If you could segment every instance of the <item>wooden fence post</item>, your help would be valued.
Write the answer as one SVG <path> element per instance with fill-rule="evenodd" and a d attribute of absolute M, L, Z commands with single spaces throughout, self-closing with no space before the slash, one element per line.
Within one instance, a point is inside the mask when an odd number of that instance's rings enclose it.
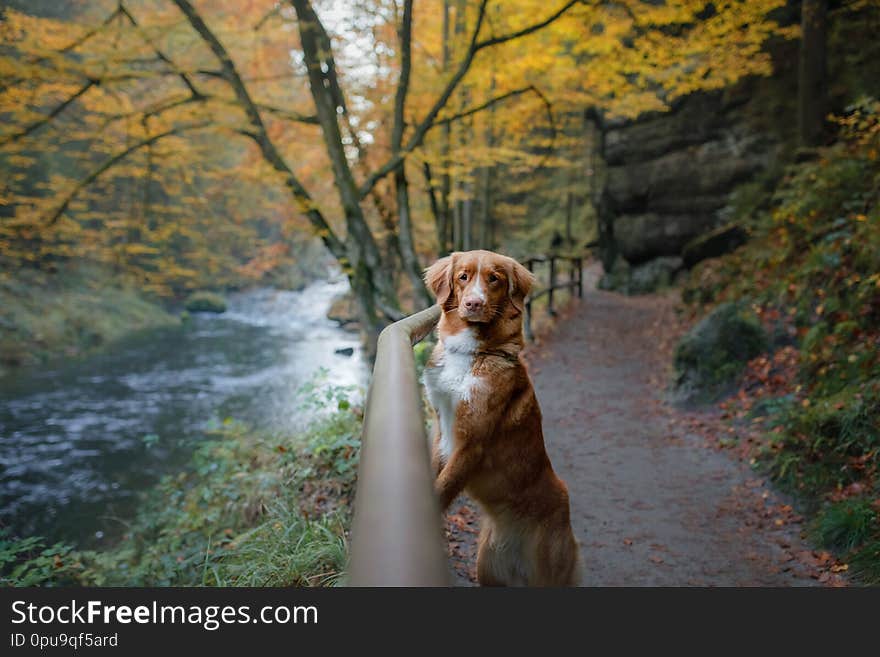
<path fill-rule="evenodd" d="M 534 336 L 532 332 L 531 320 L 532 318 L 532 303 L 530 298 L 527 298 L 525 305 L 525 314 L 524 321 L 525 337 L 528 342 L 534 342 Z M 526 268 L 533 273 L 533 259 L 528 259 L 525 264 Z"/>
<path fill-rule="evenodd" d="M 582 258 L 578 257 L 577 259 L 578 275 L 578 298 L 583 299 L 583 269 Z"/>

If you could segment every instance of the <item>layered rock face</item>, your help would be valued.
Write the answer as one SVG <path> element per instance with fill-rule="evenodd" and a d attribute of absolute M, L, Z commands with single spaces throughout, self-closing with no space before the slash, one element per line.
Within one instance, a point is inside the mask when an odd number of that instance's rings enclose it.
<path fill-rule="evenodd" d="M 694 94 L 680 101 L 669 113 L 646 117 L 633 122 L 605 126 L 604 153 L 607 175 L 600 213 L 603 225 L 601 246 L 606 267 L 629 267 L 636 273 L 653 260 L 661 257 L 668 264 L 671 258 L 680 258 L 689 242 L 722 226 L 728 219 L 725 210 L 731 193 L 736 187 L 781 162 L 794 139 L 794 121 L 779 118 L 794 116 L 796 49 L 788 46 L 774 76 L 767 79 L 747 79 L 724 91 Z"/>
<path fill-rule="evenodd" d="M 738 246 L 747 238 L 747 231 L 730 223 L 734 218 L 730 194 L 743 183 L 759 178 L 768 190 L 797 149 L 797 105 L 799 40 L 772 42 L 768 47 L 775 71 L 771 76 L 746 78 L 724 90 L 690 95 L 676 102 L 667 113 L 645 115 L 634 121 L 605 123 L 602 127 L 604 160 L 607 174 L 599 209 L 601 254 L 607 273 L 602 285 L 633 293 L 649 291 L 705 258 L 717 256 Z M 828 48 L 829 96 L 831 110 L 838 113 L 860 96 L 880 97 L 880 40 L 872 37 L 880 20 L 880 7 L 868 6 L 851 13 L 833 12 L 829 23 Z M 799 22 L 798 3 L 791 2 L 779 19 L 788 24 Z"/>
<path fill-rule="evenodd" d="M 781 142 L 777 136 L 758 133 L 745 119 L 743 107 L 723 94 L 690 98 L 673 114 L 609 131 L 606 135 L 606 161 L 608 168 L 605 193 L 609 211 L 613 214 L 613 233 L 618 251 L 630 264 L 638 264 L 655 257 L 679 255 L 685 244 L 695 237 L 719 225 L 718 210 L 726 205 L 729 193 L 740 183 L 746 181 L 778 160 Z"/>

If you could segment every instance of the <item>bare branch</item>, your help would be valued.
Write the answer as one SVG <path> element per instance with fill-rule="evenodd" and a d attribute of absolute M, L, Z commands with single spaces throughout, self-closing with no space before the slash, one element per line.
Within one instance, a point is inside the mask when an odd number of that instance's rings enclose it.
<path fill-rule="evenodd" d="M 118 6 L 118 10 L 127 18 L 129 22 L 139 33 L 141 37 L 151 48 L 156 55 L 158 59 L 167 65 L 178 74 L 181 80 L 194 96 L 202 95 L 194 86 L 191 80 L 187 74 L 180 71 L 178 67 L 141 31 L 139 24 L 121 1 Z"/>
<path fill-rule="evenodd" d="M 489 38 L 476 44 L 476 51 L 489 47 L 511 41 L 528 35 L 538 31 L 551 24 L 557 20 L 576 4 L 584 0 L 569 0 L 563 6 L 544 20 L 512 33 L 498 37 Z"/>
<path fill-rule="evenodd" d="M 423 120 L 419 123 L 406 145 L 401 150 L 397 150 L 386 163 L 377 169 L 364 183 L 359 190 L 361 198 L 365 197 L 380 179 L 396 169 L 406 156 L 421 144 L 442 110 L 446 105 L 457 87 L 468 72 L 477 53 L 487 48 L 514 40 L 538 31 L 554 22 L 582 0 L 567 0 L 561 7 L 544 19 L 522 29 L 512 33 L 479 41 L 479 36 L 485 16 L 488 0 L 481 0 L 474 29 L 471 35 L 469 46 L 461 63 L 439 97 Z"/>
<path fill-rule="evenodd" d="M 456 121 L 473 115 L 490 108 L 512 97 L 520 95 L 529 92 L 535 93 L 545 100 L 542 94 L 532 84 L 525 87 L 508 92 L 495 97 L 479 105 L 453 115 L 437 120 L 431 127 L 435 127 L 451 123 Z"/>
<path fill-rule="evenodd" d="M 108 116 L 102 125 L 101 130 L 105 129 L 109 125 L 114 122 L 134 117 L 139 117 L 146 119 L 153 116 L 157 116 L 170 110 L 187 104 L 207 102 L 211 97 L 202 95 L 196 96 L 191 95 L 182 98 L 170 99 L 164 99 L 146 107 L 130 112 L 116 114 Z"/>
<path fill-rule="evenodd" d="M 258 108 L 274 115 L 284 120 L 312 125 L 319 125 L 319 121 L 317 115 L 305 115 L 289 110 L 262 103 L 255 103 Z"/>
<path fill-rule="evenodd" d="M 90 79 L 74 93 L 53 109 L 50 113 L 16 133 L 0 138 L 0 146 L 15 142 L 27 136 L 59 115 L 69 106 L 86 93 L 90 89 L 99 82 L 94 79 Z"/>
<path fill-rule="evenodd" d="M 63 54 L 68 52 L 78 47 L 90 39 L 111 23 L 120 13 L 120 9 L 118 8 L 111 13 L 97 26 L 84 34 L 67 45 L 58 50 L 58 53 Z M 0 87 L 0 94 L 11 86 L 25 82 L 25 78 L 16 78 Z M 32 66 L 39 64 L 47 60 L 49 56 L 42 56 L 31 59 L 28 64 Z"/>
<path fill-rule="evenodd" d="M 278 2 L 274 7 L 267 12 L 258 22 L 253 25 L 253 31 L 257 31 L 261 29 L 264 24 L 276 16 L 280 14 L 282 6 Z"/>
<path fill-rule="evenodd" d="M 131 145 L 122 151 L 110 157 L 79 182 L 75 186 L 47 220 L 47 225 L 53 225 L 64 213 L 73 199 L 85 188 L 110 169 L 133 153 L 145 147 L 150 146 L 167 137 L 189 131 L 201 129 L 210 126 L 210 121 L 182 126 L 179 126 L 157 134 L 137 142 Z"/>

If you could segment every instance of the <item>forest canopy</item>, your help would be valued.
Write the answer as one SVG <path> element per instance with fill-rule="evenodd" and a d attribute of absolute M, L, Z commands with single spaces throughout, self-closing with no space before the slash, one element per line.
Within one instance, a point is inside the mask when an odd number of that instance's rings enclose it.
<path fill-rule="evenodd" d="M 0 63 L 0 159 L 5 175 L 0 197 L 0 247 L 4 267 L 55 267 L 74 258 L 105 264 L 155 295 L 173 297 L 205 285 L 231 285 L 259 279 L 296 256 L 302 245 L 317 237 L 350 278 L 368 334 L 402 313 L 401 292 L 417 307 L 429 301 L 419 276 L 428 255 L 456 248 L 496 247 L 504 234 L 536 220 L 522 215 L 523 195 L 537 192 L 534 171 L 573 171 L 592 176 L 586 115 L 631 118 L 647 112 L 662 111 L 691 91 L 720 88 L 744 76 L 771 73 L 770 56 L 761 48 L 768 39 L 796 37 L 798 26 L 781 26 L 773 17 L 786 3 L 782 0 L 740 2 L 538 0 L 363 0 L 357 1 L 107 0 L 3 11 Z"/>

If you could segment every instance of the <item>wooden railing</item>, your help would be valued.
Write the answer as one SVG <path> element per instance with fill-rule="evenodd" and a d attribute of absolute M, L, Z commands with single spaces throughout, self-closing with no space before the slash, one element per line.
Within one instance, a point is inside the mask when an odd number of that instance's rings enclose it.
<path fill-rule="evenodd" d="M 437 305 L 385 327 L 379 338 L 375 363 L 366 405 L 352 531 L 352 542 L 348 584 L 352 586 L 445 586 L 450 584 L 446 552 L 442 536 L 440 508 L 435 498 L 421 393 L 418 382 L 412 347 L 431 332 L 442 314 Z"/>
<path fill-rule="evenodd" d="M 535 266 L 539 264 L 549 264 L 549 278 L 548 287 L 532 292 L 525 301 L 524 333 L 527 340 L 534 341 L 534 335 L 532 329 L 533 301 L 547 295 L 548 313 L 552 316 L 556 315 L 554 304 L 556 290 L 569 290 L 572 296 L 577 293 L 578 298 L 583 298 L 583 264 L 584 256 L 579 255 L 547 254 L 533 256 L 523 261 L 524 265 L 535 274 Z M 568 281 L 557 282 L 557 261 L 569 263 Z"/>

